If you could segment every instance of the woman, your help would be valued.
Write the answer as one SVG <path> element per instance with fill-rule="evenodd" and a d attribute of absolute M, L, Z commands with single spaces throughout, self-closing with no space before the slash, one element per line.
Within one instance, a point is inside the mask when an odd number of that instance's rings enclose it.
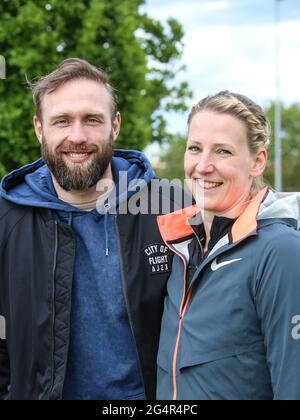
<path fill-rule="evenodd" d="M 160 230 L 166 244 L 174 253 L 173 265 L 167 288 L 158 357 L 158 399 L 246 399 L 300 399 L 300 235 L 297 229 L 299 210 L 297 195 L 279 198 L 263 183 L 263 175 L 267 162 L 267 150 L 270 140 L 269 125 L 261 108 L 245 96 L 225 91 L 203 99 L 192 110 L 188 121 L 189 129 L 185 159 L 185 173 L 197 205 L 192 208 L 158 218 Z"/>

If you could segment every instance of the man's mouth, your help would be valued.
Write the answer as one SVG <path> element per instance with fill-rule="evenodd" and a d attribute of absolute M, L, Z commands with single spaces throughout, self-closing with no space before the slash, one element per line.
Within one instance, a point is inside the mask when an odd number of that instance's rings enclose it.
<path fill-rule="evenodd" d="M 63 152 L 62 154 L 64 155 L 67 160 L 73 163 L 82 163 L 88 160 L 91 156 L 93 152 Z"/>

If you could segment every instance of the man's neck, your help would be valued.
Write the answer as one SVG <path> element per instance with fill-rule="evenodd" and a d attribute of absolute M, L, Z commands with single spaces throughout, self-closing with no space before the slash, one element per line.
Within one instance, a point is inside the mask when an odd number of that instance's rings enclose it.
<path fill-rule="evenodd" d="M 86 190 L 80 191 L 75 190 L 67 191 L 62 188 L 54 177 L 55 176 L 51 175 L 54 187 L 59 198 L 61 200 L 67 203 L 80 207 L 80 203 L 87 203 L 95 201 L 95 202 L 100 198 L 106 196 L 111 190 L 109 191 L 97 188 L 97 185 L 94 186 Z M 113 181 L 113 178 L 111 166 L 110 164 L 109 166 L 101 179 L 104 180 L 108 180 L 107 184 L 111 186 Z"/>

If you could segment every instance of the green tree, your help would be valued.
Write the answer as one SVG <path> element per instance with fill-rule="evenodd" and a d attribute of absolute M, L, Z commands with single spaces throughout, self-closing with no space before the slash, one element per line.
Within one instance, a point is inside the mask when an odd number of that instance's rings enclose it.
<path fill-rule="evenodd" d="M 162 153 L 160 159 L 160 161 L 155 169 L 156 174 L 161 178 L 165 178 L 170 180 L 179 179 L 183 182 L 185 178 L 184 171 L 184 155 L 186 147 L 186 139 L 181 135 L 177 133 L 170 141 L 168 145 Z"/>
<path fill-rule="evenodd" d="M 283 191 L 300 191 L 300 103 L 295 103 L 288 106 L 282 106 L 282 163 L 283 185 Z M 275 142 L 274 137 L 274 118 L 275 110 L 274 103 L 271 103 L 266 109 L 266 113 L 273 129 L 272 138 L 272 143 L 269 152 L 269 165 L 266 174 L 266 179 L 273 187 L 274 183 L 274 146 Z"/>
<path fill-rule="evenodd" d="M 68 2 L 57 0 L 2 0 L 0 4 L 0 54 L 5 57 L 7 65 L 7 80 L 0 80 L 0 177 L 6 172 L 39 157 L 39 150 L 32 127 L 32 116 L 34 112 L 30 91 L 26 86 L 26 77 L 30 80 L 38 78 L 54 69 L 63 59 L 76 56 L 85 59 L 107 71 L 112 85 L 116 88 L 119 101 L 119 108 L 122 114 L 122 127 L 118 147 L 142 149 L 152 141 L 164 141 L 168 138 L 164 110 L 185 110 L 184 100 L 189 94 L 187 83 L 182 83 L 175 86 L 173 82 L 176 74 L 183 69 L 179 62 L 183 46 L 182 41 L 183 33 L 181 25 L 175 19 L 170 19 L 165 27 L 140 11 L 145 0 L 75 0 Z"/>

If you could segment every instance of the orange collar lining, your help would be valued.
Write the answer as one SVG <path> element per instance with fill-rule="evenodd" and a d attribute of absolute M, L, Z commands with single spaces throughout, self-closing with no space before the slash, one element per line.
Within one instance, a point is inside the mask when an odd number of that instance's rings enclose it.
<path fill-rule="evenodd" d="M 200 210 L 199 206 L 196 205 L 183 209 L 167 215 L 158 216 L 157 220 L 160 232 L 165 242 L 165 243 L 177 241 L 193 234 L 193 230 L 189 222 L 189 219 L 195 216 Z M 253 199 L 249 201 L 248 205 L 244 211 L 236 221 L 232 228 L 232 236 L 233 242 L 237 242 L 248 236 L 249 234 L 257 229 L 257 215 L 260 206 L 269 188 L 266 187 L 257 194 Z"/>

